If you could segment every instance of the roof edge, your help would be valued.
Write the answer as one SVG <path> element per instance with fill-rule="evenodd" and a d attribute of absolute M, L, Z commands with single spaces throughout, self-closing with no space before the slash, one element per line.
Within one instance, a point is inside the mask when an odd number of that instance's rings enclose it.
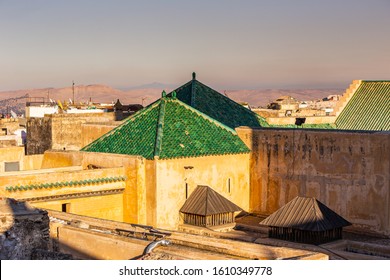
<path fill-rule="evenodd" d="M 115 131 L 119 129 L 130 121 L 135 119 L 139 116 L 159 105 L 158 102 L 161 100 L 159 99 L 154 102 L 150 104 L 142 109 L 138 111 L 134 114 L 130 116 L 123 121 L 123 123 L 112 129 L 98 138 L 93 141 L 87 145 L 80 149 L 80 151 L 82 151 L 89 152 L 84 149 L 88 149 L 91 146 L 99 141 L 101 141 L 103 140 L 110 135 Z"/>

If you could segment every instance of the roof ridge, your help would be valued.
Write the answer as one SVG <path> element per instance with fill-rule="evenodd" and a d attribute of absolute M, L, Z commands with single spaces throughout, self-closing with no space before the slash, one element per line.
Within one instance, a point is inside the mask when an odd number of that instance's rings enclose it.
<path fill-rule="evenodd" d="M 194 81 L 196 81 L 195 78 L 191 80 L 191 106 L 194 107 L 195 105 L 195 96 L 196 92 L 194 84 Z"/>
<path fill-rule="evenodd" d="M 243 106 L 232 99 L 228 97 L 214 89 L 208 86 L 197 80 L 191 80 L 197 82 L 203 86 L 209 89 L 214 91 L 220 95 L 220 96 L 226 100 L 231 103 L 234 103 L 240 106 L 240 107 L 254 116 L 259 120 L 263 121 L 267 123 L 267 125 L 269 125 L 265 118 L 261 116 L 260 115 L 255 113 L 251 110 Z M 261 126 L 263 126 L 262 124 Z"/>
<path fill-rule="evenodd" d="M 228 97 L 214 89 L 208 86 L 197 80 L 194 80 L 203 86 L 206 87 L 211 90 L 215 91 L 217 93 L 222 97 L 230 102 L 232 102 L 236 104 L 241 106 L 242 108 L 251 113 L 257 116 L 260 116 L 247 108 L 238 103 L 232 99 Z"/>
<path fill-rule="evenodd" d="M 221 127 L 235 135 L 237 135 L 237 132 L 233 129 L 215 119 L 202 112 L 195 108 L 176 98 L 170 98 L 169 100 L 174 102 L 178 102 L 179 104 L 183 106 L 187 109 L 196 113 L 205 119 Z"/>
<path fill-rule="evenodd" d="M 156 140 L 154 150 L 154 156 L 155 158 L 160 156 L 161 149 L 162 145 L 163 129 L 165 116 L 165 102 L 166 102 L 164 97 L 162 97 L 161 99 L 160 97 L 160 102 L 159 107 L 160 105 L 158 119 L 157 123 Z"/>

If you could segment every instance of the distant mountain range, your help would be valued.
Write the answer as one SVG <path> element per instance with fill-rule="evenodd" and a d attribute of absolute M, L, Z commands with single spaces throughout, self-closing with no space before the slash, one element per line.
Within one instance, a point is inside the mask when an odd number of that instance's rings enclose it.
<path fill-rule="evenodd" d="M 146 85 L 120 90 L 104 85 L 77 85 L 74 89 L 74 95 L 76 102 L 86 102 L 90 100 L 93 102 L 108 103 L 114 102 L 118 99 L 124 104 L 141 104 L 145 106 L 157 100 L 161 95 L 162 89 L 168 92 L 177 87 L 173 85 L 167 85 L 159 83 L 153 83 Z M 278 97 L 288 95 L 302 101 L 307 100 L 317 100 L 335 94 L 343 94 L 345 89 L 275 89 L 241 90 L 221 90 L 215 89 L 237 102 L 247 102 L 253 107 L 265 106 L 272 101 L 276 100 Z M 0 92 L 0 112 L 5 112 L 5 106 L 16 107 L 23 107 L 26 99 L 13 100 L 9 102 L 2 102 L 2 100 L 24 96 L 28 94 L 30 98 L 37 98 L 42 100 L 42 98 L 62 101 L 66 100 L 73 99 L 73 92 L 72 87 L 67 87 L 63 88 L 51 88 L 31 89 L 8 91 Z"/>

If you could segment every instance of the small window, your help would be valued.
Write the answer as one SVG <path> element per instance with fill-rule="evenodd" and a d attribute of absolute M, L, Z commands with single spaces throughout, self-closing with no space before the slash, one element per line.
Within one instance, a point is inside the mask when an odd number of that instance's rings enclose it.
<path fill-rule="evenodd" d="M 231 193 L 231 180 L 232 179 L 228 178 L 227 185 L 228 193 Z"/>
<path fill-rule="evenodd" d="M 305 123 L 306 119 L 307 118 L 296 118 L 296 120 L 295 125 L 300 126 Z"/>
<path fill-rule="evenodd" d="M 5 172 L 18 171 L 20 171 L 20 167 L 19 162 L 5 162 Z"/>
<path fill-rule="evenodd" d="M 69 213 L 70 211 L 70 203 L 63 203 L 62 206 L 62 212 L 64 212 Z"/>
<path fill-rule="evenodd" d="M 186 183 L 185 186 L 185 197 L 187 200 L 188 196 L 188 183 Z"/>

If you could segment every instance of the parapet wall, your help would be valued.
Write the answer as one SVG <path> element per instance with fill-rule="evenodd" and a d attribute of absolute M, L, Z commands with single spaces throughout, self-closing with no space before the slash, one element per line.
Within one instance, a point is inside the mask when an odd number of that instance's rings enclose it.
<path fill-rule="evenodd" d="M 390 235 L 390 193 L 389 188 L 390 174 L 390 132 L 347 132 L 323 130 L 271 129 L 254 129 L 241 127 L 237 129 L 239 135 L 252 151 L 251 156 L 251 192 L 250 205 L 251 211 L 265 215 L 269 215 L 297 196 L 304 196 L 315 197 L 352 223 L 356 229 L 381 234 Z"/>

